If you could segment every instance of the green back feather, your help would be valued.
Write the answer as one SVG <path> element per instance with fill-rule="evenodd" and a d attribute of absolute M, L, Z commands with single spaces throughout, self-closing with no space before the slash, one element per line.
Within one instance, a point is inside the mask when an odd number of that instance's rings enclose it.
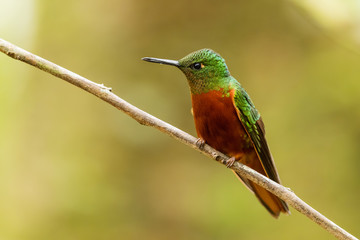
<path fill-rule="evenodd" d="M 252 101 L 247 93 L 242 87 L 238 81 L 233 78 L 232 79 L 231 84 L 231 88 L 235 88 L 235 94 L 234 98 L 235 106 L 240 110 L 242 117 L 244 118 L 240 120 L 245 124 L 248 131 L 249 132 L 257 131 L 254 127 L 255 123 L 260 119 L 260 115 Z"/>
<path fill-rule="evenodd" d="M 248 134 L 253 144 L 263 166 L 265 171 L 269 177 L 271 179 L 279 183 L 280 181 L 276 168 L 265 137 L 265 132 L 264 125 L 262 121 L 259 113 L 255 107 L 249 96 L 239 83 L 234 79 L 231 85 L 235 88 L 234 103 L 238 113 L 239 118 L 244 127 Z M 287 205 L 285 203 L 284 207 Z"/>

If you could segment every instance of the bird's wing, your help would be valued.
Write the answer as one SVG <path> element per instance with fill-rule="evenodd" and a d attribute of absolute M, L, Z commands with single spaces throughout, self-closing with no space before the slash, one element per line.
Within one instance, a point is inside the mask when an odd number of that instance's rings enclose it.
<path fill-rule="evenodd" d="M 242 124 L 249 136 L 255 149 L 257 154 L 264 169 L 269 178 L 279 183 L 280 181 L 276 168 L 265 137 L 265 130 L 263 122 L 259 113 L 248 95 L 238 82 L 234 79 L 235 80 L 232 84 L 234 89 L 233 98 L 233 103 L 239 118 Z"/>

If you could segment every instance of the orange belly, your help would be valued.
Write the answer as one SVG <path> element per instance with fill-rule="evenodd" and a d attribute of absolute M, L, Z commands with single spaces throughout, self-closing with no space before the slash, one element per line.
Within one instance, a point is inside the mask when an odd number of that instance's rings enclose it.
<path fill-rule="evenodd" d="M 230 91 L 229 95 L 224 97 L 222 91 L 217 91 L 213 90 L 206 93 L 200 94 L 192 95 L 192 102 L 195 124 L 198 136 L 204 140 L 208 144 L 214 148 L 230 156 L 234 156 L 238 160 L 246 153 L 254 152 L 254 150 L 250 140 L 238 117 L 231 97 L 234 93 Z"/>

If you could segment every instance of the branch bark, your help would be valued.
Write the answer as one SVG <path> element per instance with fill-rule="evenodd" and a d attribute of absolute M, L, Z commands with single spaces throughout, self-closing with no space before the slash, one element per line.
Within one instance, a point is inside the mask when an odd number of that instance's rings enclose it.
<path fill-rule="evenodd" d="M 111 88 L 107 88 L 102 84 L 98 84 L 91 81 L 66 69 L 16 46 L 0 38 L 0 51 L 13 58 L 31 65 L 64 80 L 96 96 L 127 114 L 141 124 L 146 126 L 150 126 L 155 128 L 183 143 L 197 150 L 207 156 L 223 164 L 228 160 L 227 156 L 206 144 L 202 149 L 199 149 L 196 138 L 181 130 L 153 116 L 130 104 L 111 92 Z M 250 180 L 263 187 L 277 196 L 282 199 L 298 211 L 303 214 L 322 227 L 337 238 L 344 240 L 356 240 L 357 238 L 350 234 L 307 204 L 302 200 L 293 192 L 289 189 L 271 180 L 252 169 L 240 163 L 236 162 L 231 168 L 237 172 L 242 176 Z"/>

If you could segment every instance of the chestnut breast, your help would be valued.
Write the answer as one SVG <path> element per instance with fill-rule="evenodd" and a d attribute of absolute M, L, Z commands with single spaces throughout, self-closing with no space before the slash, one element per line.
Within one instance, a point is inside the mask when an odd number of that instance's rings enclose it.
<path fill-rule="evenodd" d="M 198 136 L 204 140 L 208 144 L 214 148 L 230 156 L 239 157 L 246 152 L 253 151 L 253 147 L 251 141 L 239 119 L 232 101 L 234 94 L 234 90 L 230 90 L 229 94 L 223 94 L 223 91 L 212 90 L 206 93 L 192 95 L 192 102 L 195 125 Z"/>

